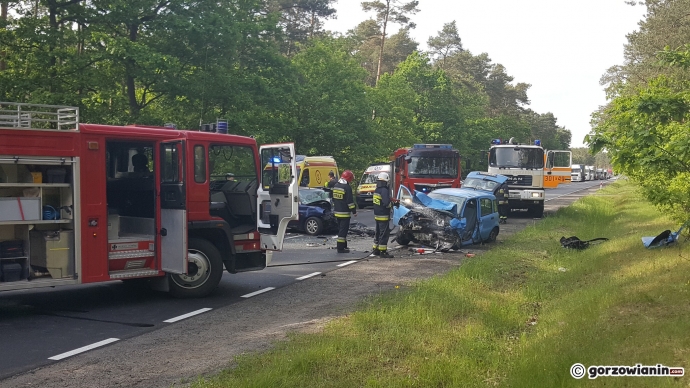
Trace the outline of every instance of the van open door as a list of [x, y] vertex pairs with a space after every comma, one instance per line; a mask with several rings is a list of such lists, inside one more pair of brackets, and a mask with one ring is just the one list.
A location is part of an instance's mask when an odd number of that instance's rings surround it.
[[398, 225], [401, 218], [409, 212], [408, 207], [412, 205], [413, 200], [413, 196], [409, 189], [405, 186], [401, 185], [398, 190], [397, 198], [400, 202], [399, 206], [395, 206], [393, 209], [393, 224]]
[[572, 155], [571, 151], [555, 150], [551, 150], [546, 152], [546, 158], [544, 180], [544, 188], [556, 188], [560, 184], [564, 184], [571, 183], [572, 175]]
[[284, 237], [289, 221], [298, 219], [299, 215], [298, 210], [299, 205], [295, 150], [294, 143], [284, 143], [261, 146], [260, 151], [261, 166], [262, 170], [261, 181], [258, 190], [257, 212], [258, 216], [257, 226], [261, 236], [261, 248], [272, 251], [282, 250]]
[[160, 148], [160, 228], [159, 232], [161, 248], [161, 261], [162, 269], [166, 272], [176, 274], [187, 274], [187, 256], [188, 252], [187, 239], [187, 230], [186, 187], [184, 181], [184, 142], [180, 141], [162, 142]]

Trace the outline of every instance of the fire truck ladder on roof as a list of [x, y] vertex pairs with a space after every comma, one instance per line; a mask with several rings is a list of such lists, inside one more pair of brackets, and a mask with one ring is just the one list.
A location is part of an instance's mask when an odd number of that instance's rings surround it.
[[35, 129], [62, 130], [76, 130], [79, 122], [79, 108], [65, 106], [32, 104], [8, 102], [0, 102], [0, 127]]

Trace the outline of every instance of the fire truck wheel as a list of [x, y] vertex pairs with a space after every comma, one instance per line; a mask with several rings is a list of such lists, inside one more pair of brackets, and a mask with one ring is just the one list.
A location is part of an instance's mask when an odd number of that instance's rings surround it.
[[219, 283], [223, 272], [223, 264], [221, 256], [217, 248], [210, 242], [204, 239], [194, 238], [190, 238], [188, 244], [188, 274], [171, 274], [170, 279], [170, 292], [173, 296], [181, 298], [193, 298], [206, 296], [213, 292]]

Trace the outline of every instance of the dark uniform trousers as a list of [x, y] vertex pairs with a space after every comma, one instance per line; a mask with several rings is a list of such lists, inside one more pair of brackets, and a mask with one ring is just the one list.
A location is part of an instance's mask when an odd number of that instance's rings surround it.
[[373, 195], [374, 213], [374, 217], [376, 224], [376, 230], [373, 247], [373, 252], [375, 255], [387, 252], [387, 246], [390, 234], [389, 219], [390, 221], [390, 211], [391, 203], [389, 191], [387, 186], [382, 186], [380, 182]]
[[347, 235], [349, 230], [351, 218], [349, 217], [337, 217], [338, 228], [337, 247], [339, 249], [347, 249]]
[[389, 240], [390, 234], [390, 230], [389, 219], [383, 220], [379, 220], [379, 218], [383, 218], [385, 216], [376, 216], [376, 229], [374, 246], [373, 247], [374, 251], [387, 252], [387, 244]]

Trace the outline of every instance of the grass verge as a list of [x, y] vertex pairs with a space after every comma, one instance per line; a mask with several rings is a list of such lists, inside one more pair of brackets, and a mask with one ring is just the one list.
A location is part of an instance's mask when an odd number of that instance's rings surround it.
[[[600, 377], [596, 380], [576, 380], [570, 376], [570, 365], [657, 365], [688, 367], [690, 357], [690, 243], [682, 241], [674, 247], [651, 250], [643, 248], [640, 237], [654, 235], [676, 226], [636, 194], [632, 184], [619, 182], [593, 196], [587, 197], [513, 236], [485, 254], [468, 260], [460, 267], [444, 276], [420, 282], [410, 289], [387, 293], [367, 301], [361, 310], [328, 324], [322, 332], [314, 334], [295, 334], [266, 353], [243, 356], [237, 359], [236, 366], [216, 376], [196, 381], [192, 387], [481, 387], [502, 386], [511, 387], [604, 385], [609, 386], [688, 386], [690, 377]], [[571, 251], [559, 247], [560, 236], [585, 238], [608, 237], [610, 241], [595, 245], [584, 251]]]

